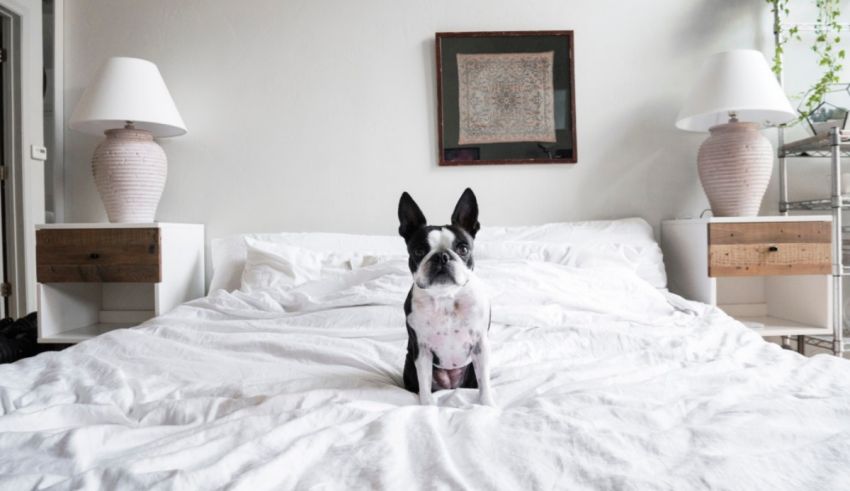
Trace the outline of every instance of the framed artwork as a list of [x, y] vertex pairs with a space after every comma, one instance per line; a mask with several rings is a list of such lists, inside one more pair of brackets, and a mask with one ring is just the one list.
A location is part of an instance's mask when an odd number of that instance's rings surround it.
[[441, 166], [499, 164], [577, 163], [573, 46], [573, 31], [511, 31], [507, 32], [474, 32], [436, 33], [439, 162]]

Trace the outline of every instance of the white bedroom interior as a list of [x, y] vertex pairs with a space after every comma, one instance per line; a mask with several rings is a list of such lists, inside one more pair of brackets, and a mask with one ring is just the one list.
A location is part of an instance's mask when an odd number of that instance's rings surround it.
[[[67, 2], [65, 6], [65, 111], [66, 117], [104, 59], [118, 54], [156, 61], [190, 131], [186, 136], [162, 141], [172, 164], [158, 219], [206, 223], [210, 238], [247, 231], [310, 230], [391, 233], [395, 230], [393, 209], [400, 190], [408, 190], [436, 213], [447, 216], [452, 198], [467, 185], [473, 185], [482, 202], [484, 223], [503, 225], [628, 216], [636, 210], [649, 221], [697, 214], [707, 207], [691, 164], [702, 136], [679, 132], [672, 123], [690, 86], [692, 74], [709, 54], [736, 46], [769, 50], [772, 40], [766, 7], [758, 2], [586, 2], [532, 1], [519, 6], [514, 2], [299, 2], [253, 1], [243, 9], [218, 0], [195, 2]], [[576, 37], [577, 122], [581, 165], [516, 166], [440, 169], [436, 167], [434, 32], [471, 30], [530, 30], [582, 26]], [[65, 144], [65, 221], [99, 221], [105, 217], [87, 166], [97, 138], [67, 132]]]
[[[795, 118], [821, 68], [811, 50], [823, 12], [841, 11], [825, 31], [839, 64], [834, 85], [850, 82], [843, 53], [850, 39], [850, 0], [693, 0], [673, 1], [487, 0], [408, 2], [385, 0], [0, 0], [1, 10], [24, 12], [21, 82], [24, 112], [46, 115], [37, 125], [26, 118], [19, 137], [23, 210], [12, 256], [20, 263], [11, 318], [38, 311], [38, 355], [0, 366], [0, 489], [60, 488], [119, 489], [178, 488], [311, 489], [397, 488], [398, 479], [416, 489], [840, 489], [850, 476], [850, 419], [850, 371], [841, 337], [845, 283], [842, 196], [828, 153], [781, 168], [776, 149], [817, 132], [804, 121], [779, 132], [773, 123], [758, 131], [770, 141], [772, 173], [757, 216], [715, 216], [698, 172], [698, 151], [710, 133], [682, 131], [675, 126], [707, 59], [729, 50], [755, 50], [773, 67], [776, 43], [773, 7], [788, 6], [781, 26], [808, 25], [786, 45], [780, 79]], [[440, 166], [436, 32], [572, 31], [576, 163]], [[433, 393], [435, 408], [420, 407], [431, 395], [410, 389], [401, 371], [410, 352], [410, 312], [402, 310], [412, 282], [407, 260], [427, 262], [441, 245], [399, 237], [401, 192], [409, 192], [431, 224], [453, 223], [452, 240], [467, 240], [493, 314], [488, 321], [493, 405], [469, 385]], [[111, 223], [93, 175], [93, 155], [105, 136], [76, 129], [72, 116], [113, 56], [153, 61], [188, 132], [155, 140], [167, 156], [167, 180], [153, 221]], [[465, 188], [474, 190], [481, 233], [455, 223]], [[782, 216], [784, 201], [823, 199], [828, 205]], [[850, 156], [850, 134], [836, 129], [838, 155]], [[38, 98], [34, 67], [44, 67], [45, 97]], [[47, 161], [28, 157], [32, 145], [47, 147]], [[468, 367], [487, 366], [468, 349]], [[466, 260], [455, 241], [451, 258]]]
[[[250, 7], [238, 8], [231, 2], [208, 0], [193, 2], [76, 1], [64, 3], [64, 91], [66, 119], [103, 60], [118, 55], [155, 60], [190, 130], [184, 137], [162, 140], [172, 165], [157, 217], [163, 221], [195, 221], [206, 224], [209, 238], [248, 231], [304, 230], [385, 233], [394, 231], [392, 208], [400, 188], [421, 196], [424, 205], [445, 216], [449, 211], [448, 198], [473, 183], [486, 210], [485, 223], [504, 225], [629, 216], [637, 211], [654, 226], [663, 218], [695, 216], [708, 207], [691, 163], [703, 135], [680, 132], [672, 125], [701, 63], [712, 53], [734, 48], [751, 48], [770, 53], [773, 43], [768, 6], [759, 1], [611, 2], [528, 1], [519, 8], [514, 2], [444, 1], [413, 4], [387, 1], [349, 3], [252, 1]], [[552, 18], [569, 28], [581, 27], [576, 43], [577, 121], [581, 166], [502, 166], [442, 169], [436, 167], [433, 32], [470, 30], [539, 30], [553, 27]], [[87, 165], [98, 138], [73, 133], [65, 126], [64, 221], [99, 221], [106, 218]], [[776, 212], [776, 199], [764, 199], [764, 213]], [[810, 8], [804, 1], [794, 12], [805, 20]], [[340, 215], [338, 205], [355, 212]]]

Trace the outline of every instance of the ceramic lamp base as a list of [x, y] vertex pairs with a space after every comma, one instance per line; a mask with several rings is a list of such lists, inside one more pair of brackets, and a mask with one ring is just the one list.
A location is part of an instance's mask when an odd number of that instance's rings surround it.
[[731, 122], [710, 128], [711, 135], [700, 147], [698, 157], [698, 170], [701, 183], [709, 201], [713, 214], [720, 217], [735, 216], [754, 216], [758, 215], [762, 199], [766, 191], [773, 169], [773, 150], [769, 140], [758, 131], [759, 127], [756, 123]]
[[106, 130], [106, 138], [95, 150], [92, 162], [93, 173], [96, 185], [106, 209], [109, 221], [115, 223], [152, 223], [165, 185], [167, 172], [167, 159], [164, 151], [154, 140], [150, 132], [132, 128]]

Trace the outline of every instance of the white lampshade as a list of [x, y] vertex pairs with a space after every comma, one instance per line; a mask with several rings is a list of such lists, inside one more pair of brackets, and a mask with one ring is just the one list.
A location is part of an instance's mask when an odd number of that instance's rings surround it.
[[148, 131], [155, 137], [166, 137], [183, 135], [188, 131], [155, 64], [146, 60], [126, 57], [113, 57], [106, 61], [83, 94], [72, 115], [69, 124], [70, 128], [82, 132], [101, 135], [107, 130], [125, 127], [126, 122], [132, 122], [135, 128]]
[[676, 128], [689, 131], [706, 131], [713, 126], [726, 123], [730, 120], [729, 114], [733, 111], [739, 121], [757, 123], [763, 126], [771, 126], [786, 123], [796, 118], [797, 114], [792, 107], [762, 53], [758, 51], [741, 49], [714, 54], [705, 63], [691, 92], [677, 118]]

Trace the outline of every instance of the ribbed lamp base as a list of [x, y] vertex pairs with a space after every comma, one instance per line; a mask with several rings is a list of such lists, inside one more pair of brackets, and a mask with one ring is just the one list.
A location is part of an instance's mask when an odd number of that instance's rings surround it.
[[165, 185], [167, 172], [167, 159], [164, 151], [154, 140], [151, 132], [130, 128], [106, 130], [106, 139], [95, 150], [92, 162], [93, 173], [96, 185], [106, 209], [109, 221], [115, 223], [152, 223]]
[[766, 191], [773, 169], [773, 148], [769, 141], [758, 130], [759, 126], [754, 123], [731, 122], [710, 128], [710, 137], [701, 145], [698, 155], [698, 170], [702, 186], [708, 198], [714, 216], [724, 217], [739, 216], [754, 216], [758, 215], [762, 199]]

